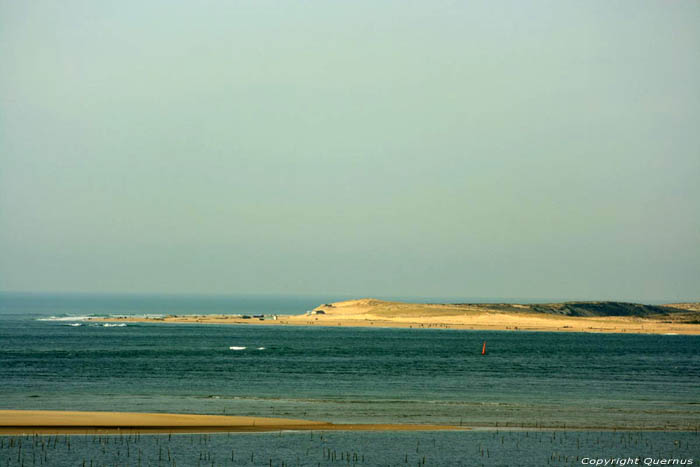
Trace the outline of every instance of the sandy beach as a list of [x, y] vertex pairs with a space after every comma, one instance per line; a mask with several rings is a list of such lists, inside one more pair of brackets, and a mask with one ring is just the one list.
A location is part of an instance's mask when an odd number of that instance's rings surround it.
[[169, 315], [161, 318], [145, 317], [126, 317], [92, 318], [93, 321], [120, 322], [155, 322], [201, 324], [231, 324], [323, 326], [384, 327], [403, 328], [523, 331], [668, 334], [700, 335], [700, 324], [689, 322], [688, 313], [698, 313], [700, 307], [697, 303], [664, 305], [679, 312], [674, 315], [640, 317], [636, 316], [570, 316], [533, 312], [530, 305], [468, 304], [430, 304], [391, 302], [372, 299], [359, 299], [321, 305], [308, 313], [297, 315], [279, 315], [276, 319], [244, 318], [238, 315]]
[[260, 432], [289, 430], [302, 431], [322, 430], [331, 431], [415, 431], [440, 430], [464, 430], [464, 427], [444, 425], [388, 424], [336, 424], [325, 422], [294, 419], [233, 416], [153, 413], [58, 411], [19, 410], [0, 410], [0, 434], [75, 434], [108, 433], [194, 433], [217, 432]]

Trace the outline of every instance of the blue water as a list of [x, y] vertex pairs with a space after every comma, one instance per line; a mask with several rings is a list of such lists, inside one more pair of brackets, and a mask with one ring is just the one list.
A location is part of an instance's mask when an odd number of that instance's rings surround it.
[[[5, 296], [0, 303], [0, 409], [33, 409], [121, 410], [283, 416], [343, 422], [407, 422], [497, 426], [676, 428], [695, 429], [700, 425], [700, 338], [694, 336], [474, 331], [458, 330], [339, 328], [240, 325], [132, 324], [121, 328], [76, 321], [40, 321], [47, 316], [203, 312], [297, 313], [319, 304], [312, 298], [261, 297], [217, 299], [138, 297], [62, 297]], [[489, 355], [480, 356], [481, 342], [488, 341]], [[230, 351], [231, 346], [247, 348]]]
[[[582, 433], [574, 450], [572, 431], [556, 447], [542, 431], [507, 432], [499, 447], [493, 432], [449, 433], [326, 433], [327, 446], [318, 439], [298, 446], [305, 434], [265, 435], [211, 435], [210, 455], [217, 457], [216, 465], [269, 465], [293, 465], [346, 464], [347, 459], [323, 459], [324, 449], [364, 453], [367, 465], [417, 465], [425, 456], [429, 465], [575, 465], [577, 456], [597, 452], [601, 455], [671, 455], [681, 442], [685, 455], [698, 455], [698, 430], [700, 426], [700, 338], [693, 336], [478, 331], [423, 329], [389, 329], [239, 325], [138, 324], [114, 328], [70, 318], [91, 315], [219, 313], [279, 314], [301, 313], [327, 300], [317, 297], [105, 297], [0, 295], [0, 409], [105, 410], [252, 415], [298, 418], [336, 422], [376, 422], [449, 424], [492, 429], [661, 429], [669, 432], [629, 434], [637, 439], [635, 449], [618, 440], [610, 450], [599, 449], [601, 434]], [[76, 465], [84, 458], [110, 464], [137, 465], [135, 459], [123, 460], [113, 438], [110, 450], [73, 435], [73, 446], [87, 443], [85, 448], [68, 450], [53, 459], [68, 459], [41, 465]], [[193, 437], [175, 436], [167, 445], [182, 460], [178, 465], [194, 465]], [[144, 465], [157, 465], [154, 455], [162, 437], [143, 437]], [[21, 465], [7, 444], [19, 437], [1, 439], [9, 465]], [[227, 464], [231, 443], [240, 447], [241, 457]], [[40, 450], [40, 437], [24, 443]], [[482, 341], [488, 341], [488, 355], [480, 355]], [[581, 447], [581, 436], [591, 441], [588, 451]], [[423, 456], [416, 452], [415, 443], [422, 443]], [[491, 446], [487, 457], [478, 446]], [[260, 457], [251, 463], [250, 452]]]

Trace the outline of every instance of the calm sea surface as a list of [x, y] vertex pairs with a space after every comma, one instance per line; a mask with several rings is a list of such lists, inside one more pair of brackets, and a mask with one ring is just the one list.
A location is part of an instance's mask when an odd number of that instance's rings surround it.
[[[700, 338], [691, 336], [437, 330], [297, 327], [246, 325], [131, 324], [113, 327], [79, 320], [90, 315], [222, 313], [278, 314], [303, 312], [321, 303], [318, 298], [280, 297], [267, 298], [69, 297], [2, 295], [0, 299], [0, 409], [106, 410], [225, 414], [291, 417], [338, 422], [439, 423], [486, 427], [649, 428], [684, 430], [689, 452], [697, 456], [700, 419]], [[415, 441], [445, 443], [450, 438], [477, 434], [395, 434], [403, 443], [385, 459], [390, 465], [408, 449], [412, 465], [417, 463]], [[350, 449], [384, 459], [367, 446], [387, 444], [381, 434], [344, 434], [326, 435]], [[269, 445], [269, 435], [248, 437], [246, 443]], [[470, 443], [473, 458], [475, 466], [485, 461]], [[314, 456], [324, 456], [319, 439], [313, 444]], [[472, 465], [453, 452], [454, 465]], [[482, 341], [487, 341], [488, 355], [480, 355]], [[179, 443], [189, 443], [192, 438], [179, 438]]]

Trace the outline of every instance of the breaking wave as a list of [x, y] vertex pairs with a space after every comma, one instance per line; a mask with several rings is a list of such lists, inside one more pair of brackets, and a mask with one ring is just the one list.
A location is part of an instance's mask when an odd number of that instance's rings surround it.
[[59, 322], [66, 321], [85, 321], [91, 318], [90, 316], [64, 316], [60, 317], [54, 316], [49, 316], [51, 317], [43, 318], [37, 318], [37, 321], [55, 321]]

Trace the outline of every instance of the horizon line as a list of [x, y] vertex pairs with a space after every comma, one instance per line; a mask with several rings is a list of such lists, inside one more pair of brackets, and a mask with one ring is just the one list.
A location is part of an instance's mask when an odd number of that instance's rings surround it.
[[533, 303], [592, 302], [622, 302], [644, 304], [695, 303], [700, 302], [700, 298], [650, 299], [643, 300], [626, 298], [600, 298], [526, 297], [462, 296], [398, 295], [333, 293], [247, 292], [233, 292], [229, 293], [215, 292], [139, 292], [81, 291], [11, 290], [0, 290], [0, 295], [26, 295], [43, 296], [47, 297], [54, 296], [112, 297], [193, 298], [232, 298], [241, 297], [260, 298], [264, 297], [311, 298], [330, 297], [334, 300], [339, 301], [370, 298], [389, 301], [426, 300], [434, 301], [442, 299], [446, 303]]

